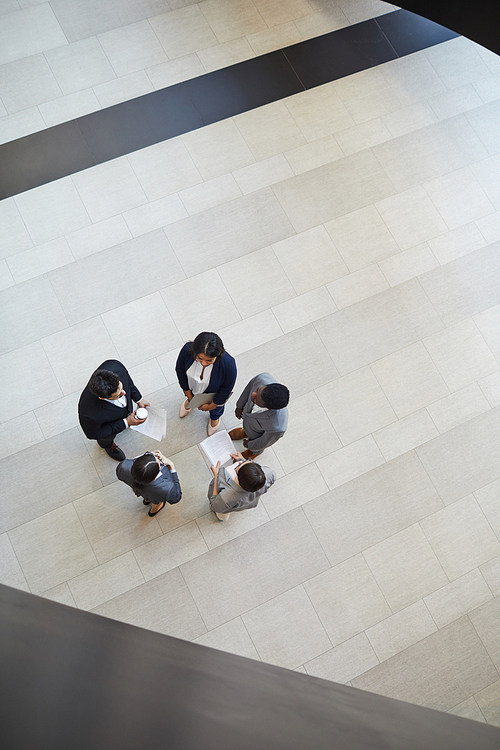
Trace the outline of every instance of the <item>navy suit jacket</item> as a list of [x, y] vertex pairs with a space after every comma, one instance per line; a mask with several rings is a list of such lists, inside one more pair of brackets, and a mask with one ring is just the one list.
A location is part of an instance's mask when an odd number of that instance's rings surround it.
[[[230, 396], [235, 384], [237, 372], [236, 364], [234, 358], [226, 352], [222, 356], [218, 361], [214, 363], [208, 385], [206, 389], [206, 393], [215, 393], [213, 400], [215, 404], [220, 405], [224, 404]], [[194, 357], [191, 351], [191, 343], [187, 342], [182, 348], [178, 356], [176, 366], [176, 371], [179, 383], [183, 391], [189, 390], [187, 371], [194, 362]]]
[[116, 374], [120, 380], [126, 393], [127, 401], [126, 407], [119, 407], [99, 398], [92, 393], [87, 385], [81, 395], [78, 406], [78, 413], [81, 426], [87, 438], [97, 440], [112, 437], [126, 428], [123, 420], [134, 411], [133, 401], [138, 402], [142, 397], [123, 364], [115, 360], [107, 360], [100, 365], [97, 370], [105, 369]]

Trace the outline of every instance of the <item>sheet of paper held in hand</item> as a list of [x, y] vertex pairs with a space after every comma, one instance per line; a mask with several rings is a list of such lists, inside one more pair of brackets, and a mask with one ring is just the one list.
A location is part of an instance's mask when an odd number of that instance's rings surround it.
[[157, 441], [161, 441], [166, 435], [166, 422], [167, 418], [166, 414], [166, 410], [152, 407], [148, 407], [148, 417], [145, 422], [138, 425], [133, 425], [129, 428], [152, 438]]
[[213, 393], [202, 393], [198, 394], [195, 394], [189, 403], [189, 409], [195, 409], [202, 405], [212, 403], [213, 397], [217, 394]]
[[200, 445], [202, 449], [210, 461], [212, 465], [216, 465], [219, 460], [221, 465], [232, 459], [230, 453], [237, 453], [236, 449], [227, 431], [226, 430], [222, 430], [204, 440]]

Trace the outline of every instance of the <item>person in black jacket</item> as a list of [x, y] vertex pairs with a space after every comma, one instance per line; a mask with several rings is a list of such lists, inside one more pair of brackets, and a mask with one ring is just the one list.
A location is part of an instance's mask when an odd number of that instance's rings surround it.
[[81, 395], [78, 406], [78, 411], [80, 424], [87, 438], [96, 441], [114, 460], [121, 461], [125, 460], [125, 454], [114, 442], [115, 435], [133, 425], [140, 424], [146, 420], [135, 418], [134, 402], [141, 407], [146, 407], [150, 405], [141, 395], [123, 364], [115, 360], [107, 360], [94, 372]]
[[143, 498], [143, 505], [151, 505], [148, 515], [152, 518], [163, 509], [166, 503], [173, 504], [178, 503], [182, 496], [180, 484], [173, 462], [158, 451], [148, 452], [132, 460], [127, 458], [116, 467], [117, 478], [129, 485], [137, 496]]

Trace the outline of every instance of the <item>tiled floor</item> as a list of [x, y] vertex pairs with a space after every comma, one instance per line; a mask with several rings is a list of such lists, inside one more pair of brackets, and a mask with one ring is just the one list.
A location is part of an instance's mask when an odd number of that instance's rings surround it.
[[[500, 178], [500, 59], [461, 37], [54, 182], [0, 202], [0, 302], [2, 306], [0, 436], [0, 553], [2, 582], [97, 613], [243, 655], [483, 721], [500, 724], [500, 645], [498, 634], [500, 583]], [[392, 10], [376, 0], [189, 1], [133, 0], [89, 5], [82, 1], [0, 0], [3, 17], [0, 132], [8, 140], [130, 97]], [[286, 436], [262, 456], [279, 478], [257, 508], [219, 523], [209, 514], [206, 496], [210, 473], [197, 445], [206, 434], [203, 414], [178, 422], [180, 394], [173, 367], [179, 345], [203, 329], [217, 329], [239, 366], [237, 394], [251, 376], [266, 369], [291, 388], [290, 423]], [[150, 520], [130, 489], [115, 480], [115, 464], [77, 426], [76, 401], [91, 371], [109, 356], [121, 358], [150, 402], [168, 409], [169, 434], [160, 448], [175, 459], [183, 489], [183, 501]], [[130, 457], [153, 445], [130, 430], [118, 439]], [[225, 427], [235, 426], [233, 398], [224, 417]]]

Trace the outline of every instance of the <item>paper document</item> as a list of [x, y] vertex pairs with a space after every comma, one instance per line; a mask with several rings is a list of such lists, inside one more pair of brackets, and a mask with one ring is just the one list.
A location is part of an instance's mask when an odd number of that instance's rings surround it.
[[193, 396], [193, 397], [189, 403], [188, 408], [190, 409], [194, 409], [204, 404], [208, 404], [212, 402], [213, 398], [216, 394], [214, 393], [201, 393]]
[[227, 431], [226, 430], [222, 430], [204, 440], [200, 445], [202, 449], [210, 461], [212, 465], [216, 465], [219, 460], [221, 465], [232, 459], [230, 453], [237, 453], [236, 449]]
[[238, 467], [240, 462], [238, 462], [225, 467], [226, 471], [232, 480], [236, 482], [236, 476], [237, 478], [236, 469]]
[[133, 425], [129, 428], [159, 441], [161, 441], [166, 435], [166, 422], [167, 418], [166, 414], [166, 410], [152, 407], [148, 407], [148, 417], [145, 422], [138, 425]]

